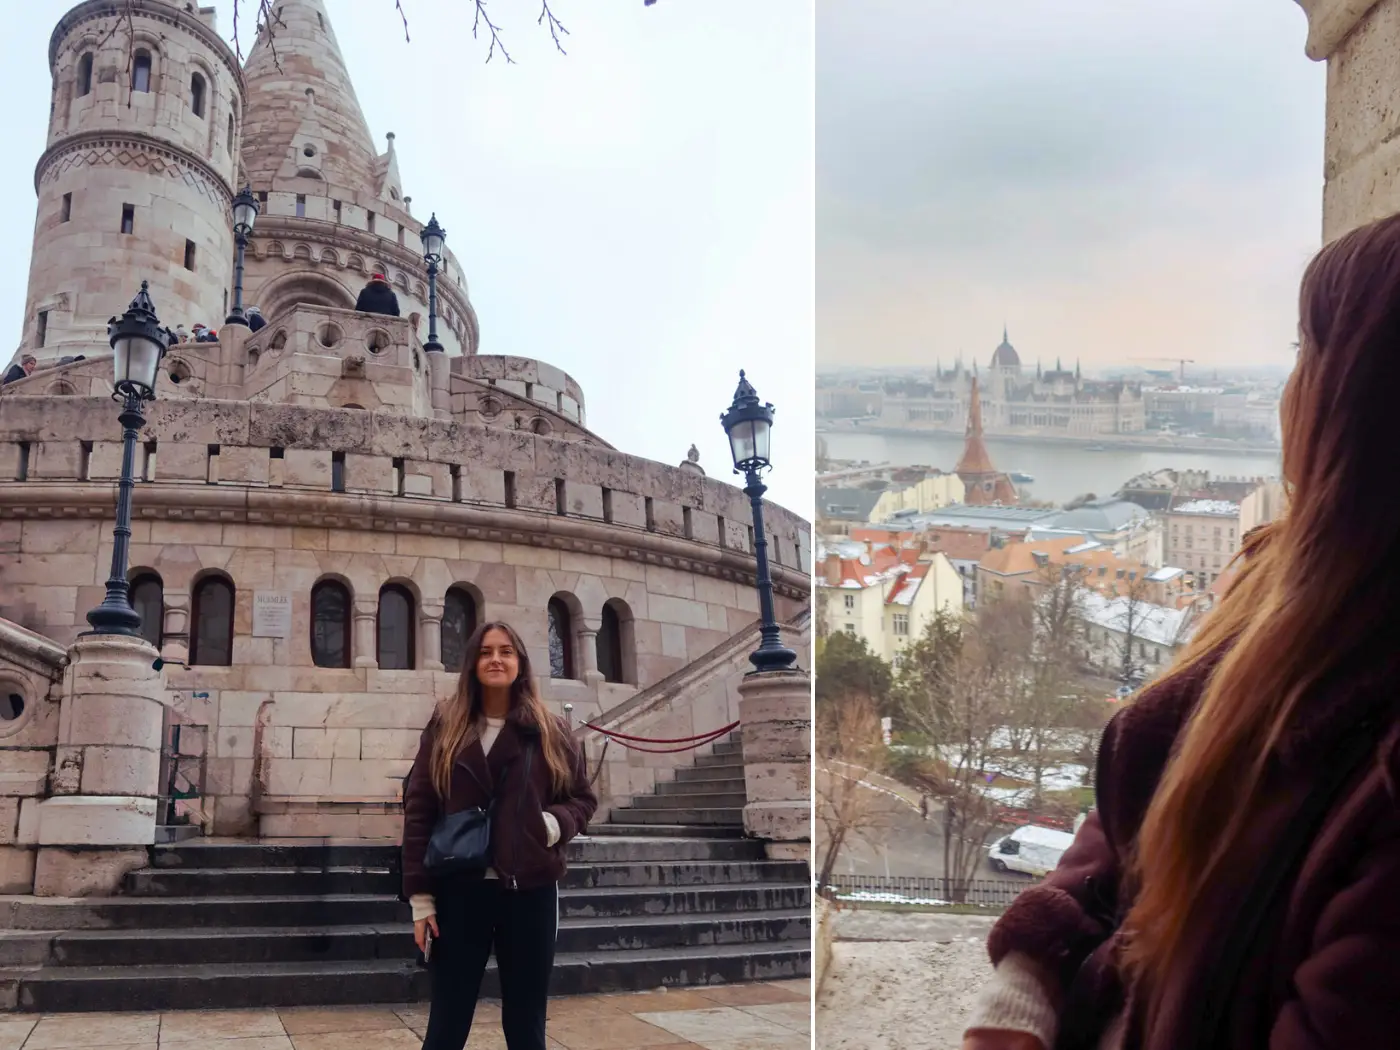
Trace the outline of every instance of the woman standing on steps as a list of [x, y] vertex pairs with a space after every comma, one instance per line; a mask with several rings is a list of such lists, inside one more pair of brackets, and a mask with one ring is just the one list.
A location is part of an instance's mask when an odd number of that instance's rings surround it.
[[485, 968], [494, 946], [501, 988], [503, 1033], [509, 1050], [546, 1050], [546, 1007], [558, 925], [558, 883], [565, 871], [565, 844], [584, 830], [598, 803], [589, 783], [583, 758], [564, 722], [549, 713], [535, 690], [526, 649], [514, 629], [498, 621], [480, 626], [469, 640], [456, 693], [441, 703], [425, 730], [404, 794], [403, 885], [413, 909], [415, 940], [428, 953], [432, 987], [430, 1017], [422, 1050], [464, 1050]]

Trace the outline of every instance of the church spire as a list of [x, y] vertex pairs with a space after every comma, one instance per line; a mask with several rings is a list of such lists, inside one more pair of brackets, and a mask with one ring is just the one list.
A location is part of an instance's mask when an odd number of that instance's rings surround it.
[[261, 26], [245, 66], [247, 102], [242, 121], [242, 156], [247, 178], [255, 186], [274, 189], [281, 181], [313, 176], [331, 185], [342, 186], [373, 199], [379, 195], [378, 156], [322, 0], [279, 0], [271, 33], [266, 25]]

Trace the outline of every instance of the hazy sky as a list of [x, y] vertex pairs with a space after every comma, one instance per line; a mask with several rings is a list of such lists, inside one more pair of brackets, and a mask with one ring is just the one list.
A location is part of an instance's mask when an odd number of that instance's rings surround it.
[[1298, 5], [1281, 0], [1183, 0], [1169, 4], [1095, 0], [1014, 0], [998, 4], [927, 0], [819, 0], [817, 10], [818, 359], [822, 363], [948, 363], [960, 349], [985, 366], [1006, 322], [1024, 363], [1081, 357], [1088, 367], [1139, 357], [1188, 357], [1211, 363], [1292, 363], [1298, 277], [1320, 238], [1325, 69], [1303, 56], [1307, 21]]
[[[325, 0], [372, 134], [382, 149], [385, 132], [394, 131], [404, 189], [421, 219], [435, 210], [467, 275], [481, 330], [481, 352], [538, 358], [562, 367], [582, 384], [590, 427], [623, 450], [676, 465], [694, 441], [707, 473], [730, 481], [732, 470], [719, 416], [730, 402], [741, 367], [776, 409], [770, 496], [789, 508], [810, 515], [813, 436], [813, 29], [810, 0], [665, 0], [650, 8], [640, 1], [550, 0], [569, 32], [563, 57], [537, 23], [538, 1], [497, 0], [490, 7], [518, 64], [508, 66], [470, 38], [469, 4], [453, 0], [403, 0], [413, 41], [406, 44], [393, 0]], [[48, 104], [47, 44], [67, 0], [7, 4], [3, 44], [10, 164], [0, 167], [0, 186], [14, 232], [0, 264], [0, 328], [18, 345], [34, 216], [33, 170], [44, 144]], [[251, 46], [253, 0], [241, 0], [245, 54]], [[232, 1], [218, 0], [219, 28], [226, 38], [232, 31]]]

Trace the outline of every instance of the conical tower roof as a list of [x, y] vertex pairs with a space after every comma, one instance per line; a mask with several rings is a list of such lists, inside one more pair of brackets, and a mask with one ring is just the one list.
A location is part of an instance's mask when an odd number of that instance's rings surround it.
[[266, 189], [285, 179], [314, 175], [330, 184], [377, 198], [376, 151], [322, 0], [280, 0], [275, 5], [271, 34], [264, 25], [246, 63], [247, 104], [243, 120], [243, 162], [247, 177], [255, 189]]
[[983, 431], [979, 384], [978, 379], [974, 377], [971, 385], [969, 410], [964, 451], [955, 468], [955, 472], [964, 478], [997, 473], [983, 439]]

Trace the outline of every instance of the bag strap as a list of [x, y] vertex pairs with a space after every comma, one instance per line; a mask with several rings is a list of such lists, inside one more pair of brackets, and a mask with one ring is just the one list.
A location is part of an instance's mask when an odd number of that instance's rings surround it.
[[1340, 745], [1332, 761], [1324, 767], [1322, 780], [1306, 799], [1288, 828], [1272, 863], [1264, 869], [1229, 928], [1204, 984], [1203, 1000], [1195, 1045], [1198, 1050], [1222, 1050], [1228, 1045], [1225, 1024], [1229, 1006], [1237, 1000], [1236, 992], [1245, 964], [1254, 952], [1265, 923], [1276, 918], [1289, 899], [1288, 889], [1294, 886], [1308, 853], [1341, 793], [1368, 758], [1375, 755], [1377, 720], [1371, 718], [1358, 725]]

